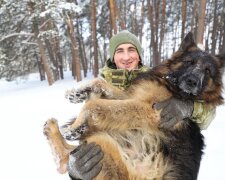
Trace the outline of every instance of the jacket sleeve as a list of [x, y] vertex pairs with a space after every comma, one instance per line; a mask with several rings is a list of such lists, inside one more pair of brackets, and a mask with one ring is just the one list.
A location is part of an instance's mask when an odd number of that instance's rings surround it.
[[203, 102], [194, 102], [194, 108], [192, 116], [192, 120], [197, 123], [201, 130], [203, 130], [207, 129], [210, 124], [215, 117], [216, 113], [216, 108], [214, 106], [206, 104]]

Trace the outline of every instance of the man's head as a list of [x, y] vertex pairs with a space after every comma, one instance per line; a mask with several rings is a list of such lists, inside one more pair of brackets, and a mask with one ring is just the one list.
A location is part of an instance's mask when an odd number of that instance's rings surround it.
[[124, 30], [113, 36], [110, 40], [109, 48], [110, 54], [110, 59], [116, 64], [117, 68], [130, 70], [137, 69], [142, 57], [142, 50], [141, 45], [139, 41], [135, 35], [126, 30]]

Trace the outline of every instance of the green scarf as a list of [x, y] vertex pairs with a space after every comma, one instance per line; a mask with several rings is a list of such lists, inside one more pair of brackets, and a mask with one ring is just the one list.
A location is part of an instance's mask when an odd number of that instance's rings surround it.
[[101, 75], [106, 81], [114, 86], [115, 86], [121, 89], [125, 89], [130, 86], [131, 82], [134, 78], [136, 78], [139, 73], [148, 71], [149, 69], [150, 68], [141, 64], [139, 65], [138, 69], [129, 71], [126, 69], [116, 69], [116, 67], [115, 63], [111, 62], [110, 59], [106, 61], [106, 64], [102, 70]]

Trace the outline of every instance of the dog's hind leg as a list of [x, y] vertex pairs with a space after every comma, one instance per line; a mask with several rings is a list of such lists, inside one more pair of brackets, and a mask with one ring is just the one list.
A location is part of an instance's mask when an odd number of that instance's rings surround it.
[[44, 126], [44, 133], [47, 138], [48, 141], [55, 159], [57, 165], [57, 169], [59, 173], [65, 173], [67, 170], [67, 166], [69, 154], [71, 151], [75, 149], [75, 146], [68, 144], [63, 138], [59, 130], [59, 127], [56, 119], [52, 118], [47, 121]]

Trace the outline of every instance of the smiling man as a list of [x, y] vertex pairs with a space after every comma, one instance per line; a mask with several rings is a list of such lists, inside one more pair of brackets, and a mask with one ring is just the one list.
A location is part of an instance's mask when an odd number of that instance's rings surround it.
[[127, 88], [130, 84], [131, 80], [135, 78], [137, 74], [149, 70], [149, 67], [146, 66], [142, 64], [141, 59], [142, 61], [142, 56], [143, 54], [141, 45], [139, 41], [135, 35], [126, 30], [124, 30], [119, 33], [111, 38], [109, 44], [109, 51], [110, 57], [106, 62], [106, 64], [103, 69], [101, 75], [106, 81], [113, 85], [122, 89], [123, 89]]

